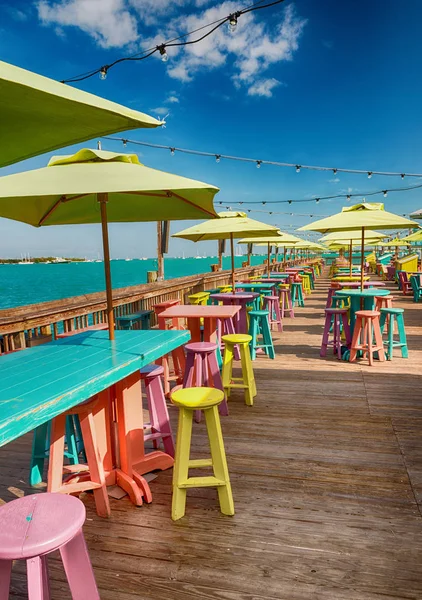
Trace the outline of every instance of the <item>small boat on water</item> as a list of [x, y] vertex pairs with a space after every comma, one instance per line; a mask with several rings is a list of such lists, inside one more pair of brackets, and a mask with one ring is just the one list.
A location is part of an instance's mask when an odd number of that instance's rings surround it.
[[33, 264], [34, 264], [34, 262], [30, 260], [30, 258], [29, 253], [27, 254], [21, 255], [21, 259], [23, 259], [16, 264], [24, 265]]

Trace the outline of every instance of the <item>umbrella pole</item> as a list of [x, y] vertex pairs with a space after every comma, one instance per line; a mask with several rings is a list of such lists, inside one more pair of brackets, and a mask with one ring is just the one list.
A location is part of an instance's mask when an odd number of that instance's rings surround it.
[[362, 227], [362, 231], [361, 250], [361, 291], [365, 290], [364, 289], [364, 250], [365, 244], [364, 239], [365, 229], [366, 228]]
[[236, 290], [235, 285], [235, 272], [234, 251], [234, 246], [233, 233], [230, 233], [230, 237], [231, 257], [231, 265], [232, 271], [231, 275], [232, 283], [232, 293], [235, 293]]
[[271, 256], [271, 247], [269, 242], [268, 245], [268, 260], [267, 271], [268, 279], [270, 276], [270, 272], [271, 268], [270, 264]]
[[104, 264], [106, 287], [107, 311], [109, 330], [109, 340], [115, 340], [115, 328], [113, 307], [112, 290], [109, 244], [107, 217], [107, 207], [108, 195], [103, 193], [97, 195], [97, 197], [100, 204], [101, 215], [102, 233], [103, 244]]
[[349, 253], [350, 269], [350, 276], [352, 276], [352, 251], [353, 253], [352, 244], [352, 238], [350, 241]]

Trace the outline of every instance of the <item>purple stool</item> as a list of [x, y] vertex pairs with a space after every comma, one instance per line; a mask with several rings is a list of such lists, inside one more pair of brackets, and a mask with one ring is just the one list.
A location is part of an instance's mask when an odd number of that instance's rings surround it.
[[280, 298], [280, 306], [281, 308], [280, 312], [282, 320], [287, 313], [289, 317], [294, 318], [294, 311], [291, 294], [290, 288], [279, 288]]
[[334, 287], [330, 287], [328, 290], [327, 301], [326, 299], [326, 304], [325, 308], [331, 308], [332, 304], [332, 297], [340, 288], [341, 290], [340, 285], [338, 288]]
[[27, 560], [28, 600], [49, 600], [50, 596], [47, 555], [59, 549], [73, 600], [100, 600], [96, 583], [82, 529], [86, 517], [85, 506], [80, 500], [72, 496], [53, 493], [45, 493], [26, 496], [6, 504], [0, 507], [0, 600], [8, 600], [12, 564], [13, 560]]
[[[217, 350], [217, 344], [210, 342], [196, 342], [185, 345], [186, 355], [186, 367], [183, 384], [183, 388], [196, 387], [213, 387], [224, 391], [221, 375], [218, 365], [216, 352]], [[225, 397], [223, 401], [219, 406], [219, 413], [227, 417], [228, 413], [227, 401]], [[200, 423], [201, 417], [201, 410], [195, 411], [195, 421]]]
[[140, 369], [141, 380], [144, 381], [150, 419], [150, 423], [144, 424], [144, 429], [150, 429], [150, 433], [144, 433], [144, 441], [153, 440], [154, 449], [158, 449], [158, 442], [161, 438], [166, 453], [174, 458], [175, 453], [173, 436], [162, 384], [161, 379], [165, 369], [161, 366], [152, 364]]
[[[320, 357], [325, 357], [327, 353], [327, 349], [328, 345], [333, 345], [333, 354], [337, 353], [338, 359], [341, 359], [341, 330], [340, 323], [342, 323], [346, 339], [346, 346], [350, 347], [351, 341], [350, 330], [348, 322], [348, 309], [332, 308], [326, 308], [325, 313], [326, 317], [320, 352]], [[333, 324], [333, 337], [331, 341], [329, 339], [331, 324]]]
[[281, 314], [280, 309], [280, 301], [278, 296], [263, 296], [263, 309], [268, 310], [269, 314], [269, 321], [271, 330], [277, 329], [281, 332], [283, 331], [283, 327]]

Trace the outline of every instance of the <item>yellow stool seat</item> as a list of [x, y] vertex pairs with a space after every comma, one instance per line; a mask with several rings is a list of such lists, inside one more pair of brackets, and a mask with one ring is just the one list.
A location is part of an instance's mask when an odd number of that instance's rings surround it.
[[[245, 398], [245, 404], [249, 406], [253, 406], [253, 400], [257, 393], [250, 351], [250, 343], [252, 340], [252, 336], [245, 334], [232, 334], [221, 337], [225, 347], [223, 359], [222, 377], [223, 387], [228, 399], [232, 389], [240, 389], [244, 390]], [[233, 377], [234, 351], [234, 345], [239, 345], [241, 363], [242, 377]]]
[[[175, 459], [173, 473], [172, 520], [177, 520], [184, 516], [186, 507], [187, 489], [195, 487], [217, 487], [218, 496], [221, 512], [226, 515], [234, 515], [234, 506], [218, 409], [218, 405], [224, 400], [224, 393], [218, 389], [203, 387], [187, 388], [173, 392], [171, 396], [172, 402], [179, 407], [179, 418], [177, 435]], [[199, 409], [203, 409], [210, 447], [211, 458], [190, 459], [190, 451], [194, 411]], [[189, 469], [212, 467], [213, 475], [205, 476], [189, 476]]]
[[171, 394], [171, 399], [172, 403], [179, 407], [187, 408], [193, 410], [202, 410], [220, 404], [224, 399], [224, 392], [216, 388], [198, 387], [188, 388], [180, 389]]

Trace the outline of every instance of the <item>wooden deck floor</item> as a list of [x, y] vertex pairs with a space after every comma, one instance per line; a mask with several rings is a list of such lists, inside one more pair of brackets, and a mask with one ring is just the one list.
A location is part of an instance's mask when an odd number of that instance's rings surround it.
[[[235, 517], [224, 517], [219, 513], [214, 489], [189, 491], [186, 517], [175, 524], [170, 520], [171, 472], [162, 472], [152, 484], [154, 502], [136, 510], [126, 498], [112, 501], [112, 517], [106, 521], [96, 516], [91, 495], [84, 495], [88, 516], [85, 532], [103, 600], [217, 600], [382, 600], [422, 598], [422, 306], [400, 295], [395, 305], [405, 307], [405, 320], [410, 350], [409, 360], [398, 358], [375, 367], [319, 358], [323, 308], [328, 282], [320, 278], [317, 289], [294, 320], [286, 319], [284, 334], [277, 334], [277, 360], [259, 359], [254, 363], [259, 393], [253, 408], [246, 407], [240, 395], [232, 397], [229, 417], [222, 420], [236, 509]], [[29, 491], [27, 482], [30, 440], [27, 436], [0, 450], [0, 497], [4, 502]], [[64, 600], [70, 597], [59, 560], [51, 560], [52, 598]], [[14, 567], [11, 598], [26, 598], [25, 566], [18, 563]], [[194, 450], [197, 456], [205, 456], [208, 447], [203, 423], [195, 427]]]

